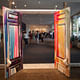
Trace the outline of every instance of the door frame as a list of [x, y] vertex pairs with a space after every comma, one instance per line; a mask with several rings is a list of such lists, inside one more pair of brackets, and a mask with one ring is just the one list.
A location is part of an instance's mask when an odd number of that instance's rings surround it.
[[[11, 9], [13, 10], [21, 12], [23, 14], [53, 14], [54, 11], [59, 11], [61, 9]], [[79, 66], [80, 68], [80, 63], [70, 63], [71, 68], [72, 67]], [[2, 14], [2, 10], [0, 8], [0, 15], [3, 16]], [[1, 63], [0, 65], [2, 66]], [[71, 24], [71, 26], [72, 26], [72, 25]]]
[[[54, 12], [59, 11], [61, 10], [59, 9], [14, 9], [12, 10], [17, 11], [23, 14], [34, 14], [32, 15], [37, 14], [54, 14]], [[36, 66], [38, 67], [35, 68], [42, 68], [42, 66], [45, 68], [46, 68], [46, 65], [48, 66], [47, 68], [52, 68], [52, 66], [51, 66], [53, 63], [53, 68], [55, 69], [54, 64], [53, 62], [52, 64], [51, 63], [49, 67], [48, 65], [50, 64], [41, 64]], [[29, 66], [29, 64], [23, 64], [23, 69], [26, 69], [29, 67], [25, 68], [27, 67], [25, 66]], [[34, 64], [33, 67], [34, 69]], [[54, 54], [55, 56], [55, 53]], [[36, 64], [35, 63], [35, 65], [36, 65]], [[30, 66], [31, 66], [32, 65], [30, 65]], [[30, 69], [31, 68], [29, 68], [29, 69]], [[44, 66], [45, 66], [45, 67], [44, 67]]]
[[[12, 9], [14, 10], [22, 13], [23, 14], [54, 14], [54, 12], [62, 10], [60, 9]], [[71, 63], [70, 61], [70, 66], [73, 67], [80, 67], [80, 63]], [[70, 21], [70, 27], [72, 30], [72, 23]], [[72, 31], [71, 30], [71, 32], [72, 32]], [[71, 34], [70, 33], [70, 35], [71, 35]], [[71, 56], [70, 57], [71, 59]]]
[[[23, 14], [52, 14], [57, 11], [61, 11], [59, 10], [55, 9], [53, 10], [54, 9], [49, 10], [51, 9], [47, 10], [43, 9], [38, 10], [40, 9], [21, 9], [23, 10], [19, 9], [10, 9], [18, 12], [21, 12]], [[55, 53], [54, 54], [55, 56]]]

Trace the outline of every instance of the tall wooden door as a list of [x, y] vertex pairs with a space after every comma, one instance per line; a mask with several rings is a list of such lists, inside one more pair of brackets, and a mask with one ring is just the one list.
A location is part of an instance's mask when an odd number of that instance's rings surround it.
[[8, 78], [12, 75], [16, 73], [22, 69], [23, 69], [22, 58], [22, 47], [21, 49], [22, 44], [21, 46], [22, 41], [22, 37], [21, 34], [22, 36], [21, 31], [21, 20], [20, 15], [21, 17], [20, 13], [17, 12], [12, 10], [5, 7], [3, 7], [3, 26], [4, 40], [4, 54], [5, 68], [5, 78]]
[[54, 33], [55, 47], [55, 68], [59, 70], [59, 71], [63, 73], [67, 76], [69, 77], [70, 75], [70, 8], [68, 8], [70, 7], [66, 8], [57, 12], [54, 13]]

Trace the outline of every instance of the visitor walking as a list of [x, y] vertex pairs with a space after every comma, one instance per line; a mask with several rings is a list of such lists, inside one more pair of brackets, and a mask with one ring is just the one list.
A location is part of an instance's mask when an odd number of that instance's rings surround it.
[[38, 45], [39, 43], [39, 31], [37, 31], [36, 35], [36, 39]]
[[28, 39], [29, 37], [27, 31], [25, 34], [24, 32], [24, 37], [25, 45], [28, 46]]

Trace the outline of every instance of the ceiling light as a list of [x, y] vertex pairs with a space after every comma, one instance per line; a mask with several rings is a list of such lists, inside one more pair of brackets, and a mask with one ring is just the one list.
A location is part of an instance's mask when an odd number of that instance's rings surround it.
[[39, 4], [42, 2], [38, 1], [38, 5]]
[[24, 7], [28, 6], [26, 5], [25, 3]]
[[59, 6], [55, 5], [55, 9], [56, 8]]
[[12, 5], [15, 5], [15, 2], [13, 0]]
[[16, 5], [15, 8], [17, 7]]

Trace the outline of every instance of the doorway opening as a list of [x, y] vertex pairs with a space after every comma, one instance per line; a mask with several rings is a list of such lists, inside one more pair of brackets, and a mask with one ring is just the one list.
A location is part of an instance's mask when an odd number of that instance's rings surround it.
[[[38, 68], [40, 66], [46, 65], [45, 67], [49, 65], [52, 65], [53, 69], [54, 67], [53, 68], [54, 60], [54, 14], [24, 14], [23, 16], [22, 14], [22, 19], [23, 21], [25, 17], [26, 18], [23, 24], [23, 42], [22, 40], [23, 44], [23, 63], [24, 65], [22, 66], [26, 65], [28, 67], [30, 63], [31, 66], [35, 64], [36, 67], [36, 64]], [[37, 36], [38, 38], [40, 40], [37, 40]], [[27, 40], [25, 39], [27, 36]]]
[[[23, 52], [23, 61], [24, 65], [26, 62], [27, 64], [29, 63], [33, 64], [32, 63], [34, 64], [35, 63], [54, 63], [54, 38], [53, 37], [54, 33], [53, 35], [54, 32], [52, 28], [51, 30], [52, 26], [46, 25], [30, 25], [28, 31], [27, 29], [26, 33], [23, 33], [24, 37], [24, 38], [23, 42], [24, 40], [23, 47], [24, 47]], [[26, 38], [25, 40], [26, 34], [28, 35], [28, 40], [26, 44]], [[37, 39], [38, 36], [38, 41]], [[31, 30], [31, 34], [30, 32]]]
[[[24, 15], [22, 15], [22, 19], [24, 18], [25, 21], [22, 22], [24, 22], [23, 24], [23, 28], [22, 26], [23, 30], [23, 42], [22, 40], [24, 48], [23, 49], [23, 64], [30, 64], [34, 63], [32, 64], [36, 63], [37, 65], [37, 63], [41, 64], [40, 63], [44, 64], [44, 63], [48, 64], [48, 63], [53, 65], [54, 63], [54, 12], [59, 11], [59, 10], [54, 9], [56, 10], [39, 9], [41, 10], [36, 9], [32, 9], [28, 10], [24, 9], [16, 9], [14, 10], [20, 12]], [[39, 39], [37, 42], [36, 34], [38, 33], [39, 35]], [[26, 41], [25, 39], [25, 35], [28, 39]], [[32, 35], [36, 35], [34, 37], [34, 39]], [[32, 37], [30, 41], [30, 37], [31, 35], [31, 38]], [[43, 40], [42, 38], [41, 36], [43, 36]], [[30, 35], [29, 37], [29, 32], [30, 34]], [[24, 45], [27, 44], [29, 45]]]

